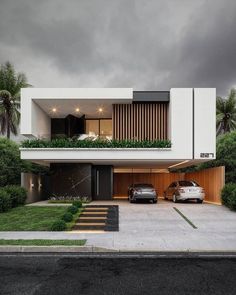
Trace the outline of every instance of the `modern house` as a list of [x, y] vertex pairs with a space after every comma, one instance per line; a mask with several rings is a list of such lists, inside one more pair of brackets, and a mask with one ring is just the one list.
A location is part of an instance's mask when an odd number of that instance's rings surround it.
[[[48, 144], [40, 145], [40, 141], [33, 146], [22, 145], [20, 158], [44, 165], [50, 166], [50, 175], [47, 181], [47, 190], [50, 195], [58, 195], [85, 196], [98, 200], [107, 200], [116, 197], [121, 197], [127, 195], [127, 186], [133, 182], [153, 182], [161, 196], [164, 187], [173, 179], [187, 177], [182, 173], [170, 173], [171, 169], [184, 167], [215, 159], [216, 145], [215, 125], [216, 101], [216, 90], [212, 88], [174, 88], [169, 91], [135, 91], [131, 88], [29, 88], [21, 90], [21, 134], [30, 139], [46, 139]], [[86, 142], [97, 141], [98, 139], [109, 143], [112, 139], [117, 141], [138, 142], [137, 146], [131, 148], [127, 146], [115, 147], [87, 147]], [[58, 140], [61, 144], [50, 145], [50, 141], [54, 142], [58, 138], [69, 138], [73, 141], [85, 142], [84, 146], [74, 147], [63, 146], [63, 140]], [[45, 185], [39, 179], [36, 184], [28, 179], [28, 184], [23, 180], [24, 185], [39, 190]], [[161, 142], [164, 146], [141, 144], [139, 142]]]

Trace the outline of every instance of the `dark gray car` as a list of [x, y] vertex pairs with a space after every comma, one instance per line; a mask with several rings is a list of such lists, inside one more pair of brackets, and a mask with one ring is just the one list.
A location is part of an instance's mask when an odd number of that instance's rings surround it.
[[157, 193], [155, 189], [152, 184], [132, 184], [128, 189], [128, 196], [130, 203], [135, 202], [138, 200], [149, 200], [153, 202], [153, 203], [157, 203]]

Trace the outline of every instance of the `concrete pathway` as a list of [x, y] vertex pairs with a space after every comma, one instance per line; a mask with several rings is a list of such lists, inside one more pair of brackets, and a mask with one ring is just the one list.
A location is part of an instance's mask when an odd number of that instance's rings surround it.
[[[231, 211], [223, 206], [209, 204], [179, 203], [175, 204], [170, 201], [160, 200], [158, 204], [131, 204], [126, 201], [111, 201], [93, 202], [90, 204], [109, 205], [107, 204], [119, 205], [120, 231], [116, 232], [85, 233], [83, 232], [0, 232], [0, 238], [11, 239], [30, 239], [34, 238], [43, 239], [87, 239], [87, 245], [109, 249], [125, 251], [236, 251], [236, 213]], [[194, 228], [172, 207], [175, 207], [194, 224], [198, 228]]]

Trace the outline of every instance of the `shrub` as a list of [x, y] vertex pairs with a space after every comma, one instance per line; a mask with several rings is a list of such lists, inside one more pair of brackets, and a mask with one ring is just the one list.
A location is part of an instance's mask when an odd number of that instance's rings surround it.
[[64, 231], [66, 228], [66, 222], [63, 220], [58, 220], [54, 222], [51, 227], [51, 231]]
[[67, 211], [73, 214], [76, 214], [78, 212], [78, 208], [75, 206], [72, 206], [68, 207]]
[[233, 210], [236, 210], [236, 184], [234, 183], [227, 183], [222, 190], [221, 195], [222, 203], [226, 206]]
[[67, 212], [63, 215], [62, 219], [66, 222], [71, 222], [73, 220], [73, 216], [72, 213], [68, 212]]
[[10, 210], [12, 205], [11, 203], [11, 199], [10, 197], [4, 189], [0, 189], [0, 212], [5, 212], [9, 210], [9, 208]]
[[3, 187], [8, 184], [20, 184], [21, 170], [23, 161], [20, 159], [20, 155], [19, 146], [14, 142], [6, 138], [0, 138], [0, 186]]
[[25, 201], [26, 201], [27, 193], [26, 189], [22, 187], [15, 185], [11, 185], [4, 187], [4, 189], [10, 197], [11, 198], [12, 206], [12, 207], [16, 207], [20, 205], [24, 205]]
[[236, 187], [231, 193], [229, 196], [227, 206], [232, 210], [236, 211]]
[[236, 184], [232, 183], [229, 183], [225, 185], [221, 192], [222, 205], [223, 204], [227, 206], [228, 206], [228, 201], [229, 197], [232, 193], [232, 191], [236, 189]]
[[73, 202], [72, 205], [78, 208], [81, 208], [82, 206], [82, 201], [78, 200], [77, 200]]

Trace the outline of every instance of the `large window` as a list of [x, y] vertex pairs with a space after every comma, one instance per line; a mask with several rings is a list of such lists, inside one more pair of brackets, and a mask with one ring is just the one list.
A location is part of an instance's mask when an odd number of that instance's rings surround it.
[[86, 119], [86, 134], [94, 135], [98, 135], [105, 138], [107, 137], [111, 137], [112, 135], [112, 120], [110, 119]]

